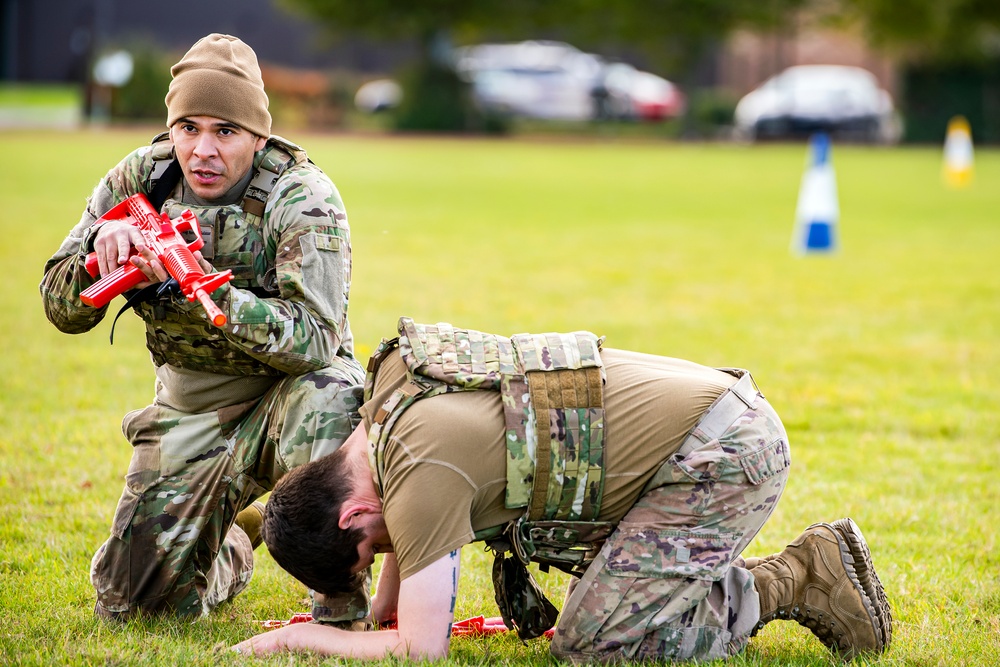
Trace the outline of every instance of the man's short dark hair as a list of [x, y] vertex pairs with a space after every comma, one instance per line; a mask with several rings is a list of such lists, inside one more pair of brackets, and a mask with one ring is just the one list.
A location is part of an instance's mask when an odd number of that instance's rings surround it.
[[352, 575], [351, 570], [359, 560], [358, 545], [364, 536], [362, 530], [355, 528], [344, 530], [339, 527], [340, 508], [352, 490], [350, 471], [343, 448], [329, 455], [294, 469], [278, 482], [266, 504], [262, 532], [270, 554], [280, 566], [308, 587], [320, 593], [328, 595], [355, 590], [364, 579], [363, 573]]

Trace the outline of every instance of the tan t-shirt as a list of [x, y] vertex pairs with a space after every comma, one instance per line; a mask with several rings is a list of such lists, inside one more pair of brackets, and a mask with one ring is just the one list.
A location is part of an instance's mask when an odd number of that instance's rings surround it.
[[[503, 524], [522, 515], [523, 509], [504, 508], [506, 473], [503, 409], [499, 393], [487, 391], [464, 391], [418, 400], [401, 415], [392, 429], [385, 453], [383, 512], [403, 580], [474, 539], [474, 531]], [[666, 459], [676, 451], [707, 408], [737, 379], [720, 371], [683, 360], [606, 348], [601, 354], [606, 369], [605, 402], [606, 475], [600, 520], [618, 522], [633, 505], [646, 482]], [[405, 367], [398, 354], [391, 354], [379, 367], [372, 399], [360, 409], [366, 428], [370, 428], [372, 416], [397, 387], [405, 382]]]

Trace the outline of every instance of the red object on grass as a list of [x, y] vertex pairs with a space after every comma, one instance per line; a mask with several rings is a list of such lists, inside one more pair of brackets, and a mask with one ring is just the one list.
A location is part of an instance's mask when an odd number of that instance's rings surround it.
[[[504, 633], [509, 631], [504, 622], [502, 617], [485, 617], [481, 615], [457, 621], [452, 624], [452, 636], [483, 636]], [[274, 620], [263, 621], [264, 629], [273, 629], [296, 623], [309, 622], [313, 620], [311, 613], [296, 613], [288, 621]], [[397, 629], [397, 623], [393, 620], [379, 624], [379, 629]], [[552, 639], [554, 632], [554, 628], [543, 633], [545, 637]]]

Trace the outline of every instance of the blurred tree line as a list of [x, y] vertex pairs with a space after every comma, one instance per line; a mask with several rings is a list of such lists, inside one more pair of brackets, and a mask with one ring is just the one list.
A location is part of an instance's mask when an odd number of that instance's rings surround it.
[[821, 3], [832, 22], [859, 22], [872, 44], [896, 55], [901, 64], [899, 104], [906, 112], [905, 140], [917, 142], [938, 142], [942, 140], [949, 119], [955, 114], [963, 114], [971, 124], [975, 142], [1000, 143], [1000, 3], [996, 0], [831, 0]]

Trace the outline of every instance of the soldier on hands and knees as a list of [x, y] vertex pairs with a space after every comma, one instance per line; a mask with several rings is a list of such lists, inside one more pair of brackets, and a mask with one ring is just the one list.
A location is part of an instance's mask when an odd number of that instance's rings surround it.
[[[381, 660], [387, 653], [421, 660], [447, 657], [457, 589], [460, 547], [482, 539], [497, 557], [493, 572], [497, 601], [506, 624], [524, 638], [536, 637], [555, 624], [551, 653], [571, 661], [708, 660], [736, 655], [765, 623], [778, 619], [794, 620], [809, 628], [830, 650], [845, 658], [887, 649], [891, 639], [891, 612], [860, 529], [850, 518], [812, 525], [778, 555], [745, 559], [740, 555], [771, 515], [786, 484], [790, 463], [789, 443], [781, 421], [745, 370], [711, 368], [682, 360], [607, 348], [591, 333], [496, 336], [443, 324], [421, 325], [403, 317], [397, 339], [386, 340], [370, 361], [361, 424], [338, 452], [296, 469], [278, 483], [265, 511], [264, 538], [276, 561], [310, 588], [328, 593], [351, 590], [377, 553], [385, 553], [373, 607], [376, 622], [397, 621], [395, 628], [350, 634], [326, 627], [293, 625], [249, 639], [233, 648], [241, 653], [301, 650]], [[575, 573], [559, 616], [524, 568], [529, 561]]]

